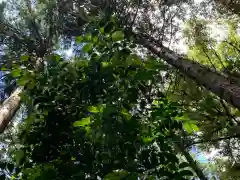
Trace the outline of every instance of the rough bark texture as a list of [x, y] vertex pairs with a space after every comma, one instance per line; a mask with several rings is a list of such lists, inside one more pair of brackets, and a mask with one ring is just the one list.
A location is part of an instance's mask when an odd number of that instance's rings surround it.
[[1, 134], [12, 119], [18, 109], [19, 109], [21, 101], [20, 93], [22, 92], [22, 88], [20, 87], [13, 92], [9, 98], [5, 100], [1, 106], [0, 113], [0, 132]]
[[160, 44], [156, 45], [156, 43], [150, 43], [147, 39], [143, 38], [141, 38], [137, 43], [141, 44], [148, 49], [154, 54], [161, 58], [169, 64], [177, 68], [178, 69], [187, 76], [191, 78], [200, 85], [202, 85], [218, 96], [225, 100], [237, 108], [240, 109], [240, 87], [232, 82], [226, 77], [225, 77], [218, 72], [211, 69], [198, 63], [185, 58]]

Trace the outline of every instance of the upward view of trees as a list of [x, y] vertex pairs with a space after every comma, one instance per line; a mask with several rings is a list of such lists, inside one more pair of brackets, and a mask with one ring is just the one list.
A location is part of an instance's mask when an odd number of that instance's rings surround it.
[[239, 1], [216, 1], [171, 0], [42, 0], [12, 0], [0, 2], [0, 113], [0, 179], [46, 180], [59, 179], [89, 179], [124, 180], [151, 179], [188, 180], [196, 179], [205, 180], [212, 179], [231, 180], [240, 179], [240, 150], [239, 146], [240, 130], [240, 68]]

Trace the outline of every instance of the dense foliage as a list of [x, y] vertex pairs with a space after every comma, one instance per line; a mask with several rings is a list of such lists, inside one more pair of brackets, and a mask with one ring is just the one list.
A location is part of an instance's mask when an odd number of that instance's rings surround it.
[[[151, 57], [143, 59], [127, 48], [133, 44], [125, 42], [122, 30], [113, 30], [110, 34], [106, 33], [107, 27], [100, 30], [95, 28], [93, 33], [77, 38], [78, 43], [84, 43], [83, 50], [85, 57], [77, 58], [72, 62], [67, 62], [57, 56], [50, 56], [44, 72], [27, 73], [20, 78], [18, 82], [23, 82], [27, 80], [26, 90], [23, 96], [27, 100], [31, 99], [35, 111], [24, 121], [20, 135], [22, 147], [14, 152], [18, 170], [23, 179], [97, 179], [98, 177], [108, 179], [136, 179], [140, 177], [149, 179], [154, 178], [183, 179], [194, 174], [190, 171], [183, 168], [190, 166], [185, 162], [181, 162], [175, 153], [175, 147], [179, 140], [177, 135], [183, 131], [181, 122], [174, 119], [182, 114], [176, 105], [168, 101], [158, 88], [161, 84], [159, 68], [165, 69], [165, 65], [158, 60]], [[174, 137], [176, 142], [171, 142]]]
[[[222, 95], [214, 94], [211, 88], [203, 88], [195, 76], [184, 71], [182, 57], [186, 58], [190, 64], [194, 61], [202, 67], [225, 78], [238, 88], [239, 84], [239, 37], [238, 30], [239, 18], [233, 15], [232, 19], [225, 16], [227, 12], [237, 14], [237, 8], [232, 9], [233, 5], [218, 1], [211, 2], [203, 1], [199, 4], [192, 1], [130, 1], [126, 0], [116, 1], [42, 0], [34, 2], [27, 0], [11, 1], [0, 5], [0, 29], [1, 99], [0, 115], [4, 115], [2, 109], [10, 102], [14, 102], [13, 94], [20, 89], [21, 106], [17, 102], [15, 117], [1, 135], [0, 179], [104, 179], [108, 180], [123, 179], [210, 179], [215, 177], [226, 180], [239, 179], [239, 110], [229, 105]], [[177, 53], [177, 59], [182, 63], [178, 66], [172, 62], [176, 57], [170, 50], [164, 51], [162, 47], [167, 44], [173, 49], [180, 47], [178, 35], [182, 23], [184, 25], [183, 36], [187, 39], [188, 53], [184, 56]], [[222, 41], [210, 35], [208, 27], [213, 19], [227, 27], [227, 36]], [[205, 164], [199, 163], [192, 153], [197, 149], [202, 153], [217, 150], [221, 156], [213, 158]], [[17, 13], [11, 16], [7, 13], [14, 9]], [[211, 80], [211, 73], [202, 75]], [[67, 55], [63, 53], [66, 49], [72, 53]], [[141, 44], [141, 37], [148, 43]]]

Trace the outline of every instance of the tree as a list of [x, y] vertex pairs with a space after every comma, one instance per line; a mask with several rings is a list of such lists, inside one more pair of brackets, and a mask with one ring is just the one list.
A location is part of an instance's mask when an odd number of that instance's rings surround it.
[[[34, 105], [34, 112], [21, 125], [21, 131], [19, 135], [22, 145], [13, 154], [17, 174], [24, 179], [95, 179], [99, 178], [110, 179], [164, 178], [173, 179], [188, 179], [193, 176], [191, 168], [200, 170], [192, 159], [188, 152], [184, 150], [184, 154], [191, 163], [182, 161], [174, 154], [174, 150], [181, 154], [182, 150], [174, 147], [181, 144], [182, 123], [174, 119], [182, 114], [177, 105], [169, 102], [161, 92], [159, 88], [161, 81], [159, 69], [165, 67], [158, 58], [152, 61], [152, 56], [144, 60], [129, 49], [133, 44], [124, 39], [123, 32], [117, 28], [112, 32], [106, 33], [107, 28], [98, 31], [96, 24], [91, 24], [89, 28], [97, 31], [90, 31], [86, 35], [77, 38], [78, 43], [84, 43], [83, 49], [84, 57], [76, 57], [75, 61], [67, 62], [54, 57], [48, 61], [48, 65], [43, 73], [27, 74], [20, 79], [35, 79], [26, 86], [24, 97], [30, 97]], [[195, 173], [202, 179], [206, 179], [201, 171]]]
[[[69, 95], [69, 97], [60, 96], [66, 92], [69, 92], [70, 90], [76, 90], [76, 97], [70, 100], [78, 100], [83, 104], [87, 102], [93, 105], [92, 109], [90, 113], [97, 114], [102, 113], [101, 110], [98, 109], [107, 109], [108, 112], [108, 107], [105, 108], [105, 104], [102, 102], [103, 100], [107, 101], [109, 105], [109, 102], [115, 102], [117, 98], [116, 97], [123, 97], [127, 95], [133, 96], [134, 93], [130, 92], [130, 95], [126, 92], [126, 94], [122, 93], [123, 87], [120, 86], [121, 88], [117, 87], [115, 88], [119, 94], [117, 96], [110, 96], [110, 101], [108, 96], [103, 98], [95, 97], [96, 94], [101, 97], [105, 94], [98, 87], [94, 86], [94, 83], [88, 82], [87, 85], [90, 83], [91, 87], [87, 89], [87, 92], [84, 91], [88, 98], [85, 99], [78, 99], [75, 85], [74, 87], [70, 85], [70, 87], [61, 87], [62, 80], [60, 84], [59, 79], [56, 77], [56, 71], [63, 72], [67, 71], [67, 73], [63, 73], [63, 75], [59, 77], [63, 78], [61, 80], [65, 78], [65, 75], [67, 76], [67, 81], [76, 83], [71, 81], [76, 76], [74, 68], [75, 68], [75, 64], [72, 69], [72, 64], [68, 65], [63, 63], [63, 67], [57, 63], [60, 60], [60, 57], [57, 55], [54, 56], [45, 56], [47, 61], [47, 67], [42, 68], [53, 75], [48, 79], [43, 70], [43, 74], [40, 73], [38, 71], [33, 71], [33, 74], [31, 74], [32, 70], [31, 68], [26, 70], [26, 72], [21, 70], [13, 71], [14, 73], [11, 74], [19, 74], [18, 72], [25, 72], [24, 76], [18, 77], [18, 83], [24, 85], [27, 94], [30, 91], [31, 93], [27, 97], [31, 97], [34, 101], [36, 106], [39, 108], [40, 105], [40, 109], [35, 109], [35, 112], [38, 112], [38, 114], [29, 117], [30, 120], [28, 119], [30, 123], [30, 129], [33, 128], [32, 132], [29, 135], [27, 131], [26, 136], [29, 138], [26, 142], [24, 141], [25, 145], [30, 148], [26, 150], [28, 151], [28, 156], [35, 159], [35, 162], [39, 164], [39, 166], [34, 166], [33, 169], [30, 168], [30, 172], [27, 172], [24, 175], [34, 174], [32, 171], [37, 170], [40, 171], [42, 168], [44, 172], [47, 171], [48, 172], [51, 171], [52, 175], [47, 177], [55, 176], [53, 170], [53, 164], [45, 164], [41, 162], [45, 158], [41, 156], [38, 151], [44, 152], [43, 154], [46, 155], [47, 159], [45, 159], [45, 162], [48, 162], [56, 159], [56, 154], [59, 154], [55, 152], [54, 148], [61, 152], [66, 153], [61, 149], [62, 147], [65, 151], [67, 148], [61, 145], [67, 145], [74, 149], [76, 146], [73, 145], [75, 143], [75, 139], [71, 136], [72, 131], [71, 131], [71, 124], [73, 123], [72, 120], [77, 120], [77, 123], [75, 125], [82, 127], [82, 123], [89, 123], [89, 116], [84, 116], [85, 119], [82, 119], [82, 121], [78, 121], [75, 116], [73, 116], [74, 112], [74, 108], [77, 105], [75, 103], [69, 102], [68, 98], [72, 96]], [[123, 24], [117, 25], [117, 28], [115, 26], [111, 27], [112, 21], [109, 21], [110, 16], [104, 19], [99, 19], [99, 22], [102, 22], [99, 24], [100, 28], [98, 29], [95, 27], [91, 27], [92, 29], [86, 29], [83, 34], [86, 34], [87, 41], [81, 41], [82, 36], [77, 37], [77, 41], [82, 43], [81, 45], [85, 44], [81, 50], [87, 52], [88, 54], [82, 57], [88, 58], [90, 56], [92, 57], [90, 65], [87, 63], [87, 65], [79, 65], [76, 63], [76, 66], [84, 70], [83, 74], [77, 70], [77, 76], [79, 73], [81, 78], [84, 80], [84, 77], [87, 74], [91, 81], [99, 78], [98, 76], [102, 74], [98, 74], [99, 72], [98, 71], [100, 66], [102, 68], [103, 67], [104, 70], [109, 70], [116, 74], [120, 73], [120, 78], [113, 77], [122, 82], [123, 79], [127, 78], [121, 74], [127, 73], [124, 71], [129, 68], [123, 67], [124, 70], [122, 71], [116, 71], [113, 67], [118, 67], [119, 64], [114, 64], [114, 66], [109, 69], [107, 68], [109, 66], [109, 62], [103, 61], [103, 64], [99, 65], [98, 61], [95, 60], [98, 59], [99, 53], [106, 55], [107, 57], [104, 58], [110, 60], [111, 63], [111, 58], [109, 58], [109, 49], [114, 49], [113, 45], [119, 47], [117, 52], [125, 53], [129, 55], [128, 49], [126, 48], [129, 45], [128, 42], [130, 38], [128, 39], [128, 28], [124, 28], [124, 31], [121, 30]], [[219, 93], [219, 89], [221, 87], [221, 83], [229, 83], [229, 79], [225, 78], [223, 75], [209, 69], [204, 66], [200, 65], [199, 63], [192, 63], [193, 62], [188, 60], [159, 44], [159, 41], [156, 41], [154, 38], [151, 38], [151, 36], [147, 36], [144, 33], [141, 33], [142, 31], [138, 30], [139, 33], [137, 33], [136, 40], [142, 46], [144, 43], [145, 47], [149, 48], [154, 53], [165, 59], [168, 63], [173, 65], [182, 71], [185, 74], [194, 79], [196, 79], [199, 84], [204, 84], [206, 82], [208, 84], [206, 86], [213, 89], [212, 91], [219, 94], [221, 98], [221, 93]], [[132, 91], [137, 92], [137, 90], [142, 88], [143, 94], [144, 96], [149, 96], [150, 102], [145, 102], [147, 100], [139, 103], [139, 106], [143, 106], [141, 113], [140, 114], [146, 115], [140, 118], [138, 117], [136, 119], [142, 122], [144, 118], [148, 117], [146, 116], [147, 113], [150, 111], [145, 107], [146, 104], [151, 104], [151, 99], [153, 96], [149, 90], [149, 88], [152, 90], [156, 90], [156, 87], [149, 87], [147, 80], [150, 80], [144, 76], [151, 77], [156, 76], [156, 78], [161, 78], [151, 71], [141, 72], [141, 68], [130, 66], [135, 63], [139, 65], [139, 62], [143, 62], [141, 60], [139, 61], [139, 57], [133, 54], [132, 56], [120, 56], [119, 58], [117, 55], [119, 55], [118, 53], [114, 54], [114, 59], [116, 59], [125, 62], [124, 59], [127, 59], [127, 65], [131, 67], [129, 71], [132, 72], [129, 74], [134, 75], [134, 73], [139, 73], [139, 70], [141, 73], [136, 76], [133, 76], [134, 80], [142, 76], [143, 80], [146, 80], [142, 82], [147, 83], [142, 86], [138, 84], [133, 84], [136, 85], [135, 89]], [[169, 129], [170, 132], [173, 128], [174, 132], [169, 133], [166, 137], [165, 135], [163, 137], [171, 140], [171, 146], [169, 147], [167, 146], [169, 149], [174, 149], [174, 145], [180, 145], [175, 142], [174, 144], [174, 137], [175, 134], [178, 137], [180, 136], [181, 140], [184, 139], [183, 142], [189, 139], [187, 137], [185, 140], [185, 135], [183, 139], [184, 131], [191, 130], [191, 127], [196, 127], [193, 124], [185, 123], [185, 130], [176, 128], [177, 130], [175, 132], [174, 125], [173, 127], [169, 127], [166, 124], [169, 124], [170, 122], [174, 124], [175, 122], [169, 120], [163, 123], [167, 123], [163, 125], [167, 127], [166, 129]], [[96, 48], [90, 40], [93, 40], [93, 42], [99, 41], [97, 36], [93, 34], [98, 32], [98, 31], [106, 32], [107, 29], [110, 28], [110, 35], [107, 36], [114, 41], [115, 43], [112, 44], [101, 44], [101, 48], [98, 49], [99, 52], [95, 54], [90, 53], [93, 47]], [[89, 169], [91, 169], [90, 172], [96, 172], [100, 176], [104, 177], [105, 173], [110, 171], [108, 167], [107, 170], [101, 168], [102, 164], [104, 164], [102, 161], [95, 164], [88, 164]], [[218, 80], [219, 84], [216, 86], [203, 79], [200, 75], [195, 72], [197, 69], [200, 69], [200, 72], [204, 73], [206, 72], [209, 75], [205, 77], [211, 77], [213, 76]], [[197, 174], [201, 178], [204, 179], [201, 171], [199, 171], [199, 168], [196, 166], [194, 160], [191, 159], [191, 157], [187, 156], [185, 147], [180, 151], [185, 154], [185, 157], [188, 157], [188, 161], [191, 162], [191, 167], [195, 167], [193, 168]], [[37, 129], [38, 126], [35, 123], [31, 124], [31, 122], [35, 121], [33, 119], [35, 119], [37, 122], [39, 119], [41, 126], [46, 127], [44, 124], [41, 124], [41, 120], [44, 120], [44, 122], [47, 122], [48, 127], [51, 129], [48, 131], [44, 131], [44, 128]], [[51, 142], [56, 146], [52, 149], [49, 146], [43, 146], [50, 149], [42, 149], [43, 145], [38, 146], [38, 142], [49, 144], [47, 143], [47, 139], [51, 139]], [[172, 106], [168, 106], [168, 102], [163, 101], [164, 107], [162, 110], [163, 112], [168, 112], [168, 111], [175, 113], [176, 112], [171, 110], [171, 108], [169, 110], [168, 107], [172, 107]], [[119, 132], [122, 135], [120, 139], [123, 140], [124, 143], [126, 141], [125, 133], [130, 133], [118, 129], [116, 127], [115, 132]], [[95, 147], [97, 149], [101, 146], [97, 143], [92, 141], [91, 139], [88, 141], [92, 145], [86, 146], [88, 148]], [[43, 139], [38, 139], [38, 142], [35, 142], [31, 138], [34, 137], [35, 133], [42, 136], [43, 134]], [[89, 155], [84, 148], [83, 152], [85, 153], [86, 157], [92, 158], [96, 153], [91, 151]], [[55, 142], [52, 138], [53, 134], [50, 133], [54, 132], [55, 129], [57, 132], [54, 137], [61, 137], [60, 140]], [[122, 40], [123, 37], [127, 38], [124, 40], [126, 46], [121, 46], [115, 40], [118, 41]], [[159, 68], [154, 70], [155, 71], [159, 70], [162, 66], [158, 66], [158, 64], [151, 64], [146, 65], [148, 67], [154, 66], [155, 68]], [[111, 77], [111, 73], [107, 74], [107, 77], [104, 76], [104, 82], [100, 80], [96, 81], [105, 85], [105, 78]], [[122, 114], [128, 116], [129, 112], [131, 111], [131, 108], [124, 104], [124, 107], [127, 106], [126, 110], [129, 111]], [[65, 169], [67, 160], [60, 163], [61, 169]], [[105, 153], [106, 150], [112, 150], [113, 145], [109, 146], [101, 152]], [[31, 142], [35, 143], [35, 151], [31, 151]], [[117, 111], [126, 111], [120, 107], [113, 107]], [[67, 36], [72, 35], [72, 33], [76, 33], [76, 31], [70, 31], [69, 29]], [[36, 82], [36, 78], [38, 81], [41, 81], [41, 86], [36, 85], [34, 82]], [[123, 119], [124, 123], [126, 120], [126, 117], [119, 116], [120, 120]], [[69, 133], [69, 136], [62, 136], [61, 133], [64, 134], [66, 130], [67, 133]], [[121, 157], [127, 157], [127, 159], [130, 159], [129, 162], [132, 162], [128, 155], [122, 155]], [[90, 117], [90, 122], [95, 122], [95, 116], [91, 119], [92, 117]], [[52, 102], [56, 102], [54, 98], [61, 98], [57, 99], [57, 104], [51, 105]], [[51, 122], [52, 119], [60, 119], [60, 121], [54, 121], [52, 125]], [[22, 156], [22, 151], [20, 150], [17, 159]], [[127, 87], [132, 85], [132, 80], [131, 83], [125, 82]], [[121, 125], [120, 123], [120, 127], [127, 127], [128, 123]], [[151, 141], [151, 137], [147, 137], [144, 141]], [[149, 148], [147, 154], [155, 153], [150, 151], [149, 149], [153, 148], [151, 144], [151, 148]], [[94, 68], [98, 72], [96, 75], [95, 72], [92, 74], [90, 72], [92, 72]], [[66, 122], [66, 124], [57, 125], [61, 121]], [[119, 149], [116, 148], [114, 153], [119, 154]], [[137, 129], [142, 132], [138, 125], [135, 124], [134, 127], [137, 127]], [[190, 71], [186, 71], [186, 65], [190, 67]], [[49, 83], [48, 80], [51, 81], [51, 86], [45, 85], [46, 83]], [[143, 170], [148, 172], [149, 169], [144, 166]], [[67, 114], [69, 117], [66, 117], [65, 114], [61, 114], [62, 112], [68, 112]], [[45, 96], [39, 98], [38, 96], [39, 94], [44, 94]], [[66, 159], [69, 160], [70, 155], [73, 155], [68, 153]], [[91, 178], [96, 178], [96, 176], [87, 174], [87, 176], [91, 176]], [[68, 174], [67, 177], [69, 177], [69, 175], [74, 174], [73, 172], [70, 173], [68, 172], [65, 173]], [[110, 131], [110, 135], [115, 137], [116, 135]], [[24, 83], [26, 79], [23, 79], [27, 77], [27, 82], [30, 81], [30, 83]], [[138, 135], [135, 134], [133, 139], [137, 139]], [[112, 80], [108, 81], [111, 88]], [[58, 94], [58, 90], [63, 92], [60, 95]], [[104, 23], [108, 21], [108, 25], [106, 27]], [[48, 110], [52, 108], [52, 112], [50, 112], [50, 116]], [[137, 71], [132, 70], [131, 68], [137, 68]], [[23, 96], [22, 102], [27, 102], [23, 100], [26, 96]], [[154, 127], [161, 127], [162, 124], [158, 126], [153, 125]], [[65, 156], [60, 154], [61, 158], [65, 158]], [[63, 31], [60, 33], [65, 34], [67, 31]], [[96, 104], [96, 102], [100, 101], [100, 108], [98, 103]], [[47, 100], [48, 103], [44, 104], [44, 101]], [[71, 78], [66, 75], [68, 72]], [[83, 88], [86, 83], [83, 81]], [[55, 110], [55, 108], [58, 108], [58, 104], [60, 109]], [[133, 99], [130, 102], [134, 101], [138, 105], [135, 100]], [[75, 163], [79, 163], [75, 161], [73, 156], [73, 160]], [[229, 97], [225, 96], [230, 102]], [[84, 128], [87, 131], [89, 127], [88, 125], [86, 129]], [[151, 23], [148, 24], [149, 27], [151, 27]], [[175, 118], [173, 114], [170, 117]], [[116, 166], [110, 163], [112, 167]], [[130, 45], [134, 46], [135, 42]], [[175, 167], [172, 167], [170, 169], [173, 170]], [[68, 83], [66, 82], [64, 85], [68, 85]], [[96, 134], [93, 135], [96, 136], [96, 139], [98, 139]], [[160, 47], [160, 50], [155, 47]], [[41, 53], [38, 53], [37, 58]], [[33, 63], [33, 68], [36, 65]], [[85, 66], [88, 66], [86, 67], [87, 70], [85, 71]], [[152, 124], [148, 121], [147, 124]], [[150, 133], [153, 130], [150, 128]], [[69, 140], [69, 145], [66, 139]], [[143, 158], [143, 161], [148, 161]], [[81, 177], [86, 177], [81, 174]], [[111, 157], [108, 157], [107, 159], [111, 159]], [[23, 60], [25, 57], [20, 58]], [[120, 63], [120, 67], [123, 65]], [[108, 86], [104, 87], [108, 89]], [[55, 89], [57, 87], [61, 89]], [[53, 96], [53, 99], [49, 98]], [[50, 103], [50, 100], [54, 100]], [[181, 116], [181, 113], [177, 114]], [[122, 165], [127, 163], [121, 163]], [[155, 82], [157, 79], [154, 78]], [[53, 83], [59, 82], [58, 84]], [[82, 110], [80, 107], [79, 111]], [[150, 5], [147, 3], [145, 5]], [[143, 69], [146, 68], [145, 65]], [[45, 90], [49, 88], [50, 90]], [[67, 111], [62, 111], [63, 109]], [[58, 116], [53, 116], [57, 114]], [[156, 157], [161, 157], [158, 155]], [[96, 169], [91, 167], [96, 167]], [[235, 84], [238, 87], [237, 83]], [[108, 131], [110, 128], [107, 128]], [[114, 144], [117, 147], [117, 144]], [[102, 156], [99, 157], [102, 159]], [[135, 169], [134, 173], [137, 170]], [[86, 171], [83, 171], [84, 174]], [[72, 19], [70, 17], [67, 18]], [[130, 35], [132, 31], [130, 31]], [[134, 63], [132, 61], [134, 59]], [[66, 69], [63, 68], [68, 67]], [[93, 94], [93, 98], [91, 98]], [[123, 99], [127, 101], [127, 99]], [[150, 117], [152, 117], [152, 113]], [[98, 129], [102, 129], [98, 127]], [[162, 132], [161, 130], [157, 130]], [[127, 172], [123, 172], [123, 174]], [[97, 32], [94, 31], [98, 30]], [[115, 57], [116, 54], [117, 58]], [[71, 139], [72, 137], [74, 140]], [[126, 148], [127, 150], [129, 147]], [[106, 163], [108, 166], [109, 164]], [[110, 70], [112, 68], [113, 70]], [[156, 84], [153, 85], [156, 86]], [[82, 100], [85, 100], [82, 102]], [[105, 144], [108, 145], [108, 143]], [[138, 161], [141, 162], [141, 160]], [[56, 162], [59, 163], [59, 161]], [[97, 172], [95, 171], [97, 169]]]
[[[238, 95], [239, 88], [237, 84], [232, 84], [228, 79], [217, 72], [213, 71], [207, 67], [194, 62], [183, 57], [171, 50], [163, 46], [158, 41], [154, 45], [153, 41], [156, 42], [156, 40], [152, 38], [150, 39], [144, 35], [140, 34], [140, 40], [138, 35], [138, 43], [139, 43], [149, 49], [152, 53], [157, 55], [162, 58], [168, 63], [172, 65], [178, 69], [189, 77], [193, 78], [197, 83], [204, 86], [208, 89], [236, 107], [239, 108], [240, 105]], [[51, 47], [52, 40], [50, 39], [55, 35], [52, 31], [48, 36], [44, 38], [49, 42], [47, 45], [41, 40], [42, 38], [38, 38], [35, 40], [39, 40], [40, 44], [36, 50], [37, 57], [40, 57], [44, 55], [47, 49]], [[1, 116], [5, 118], [2, 119], [1, 128], [3, 130], [5, 126], [11, 119], [13, 113], [7, 113], [6, 116]], [[15, 106], [12, 107], [14, 113], [19, 107], [19, 103], [15, 103]], [[8, 36], [11, 37], [18, 37], [14, 31], [13, 34], [15, 36]], [[78, 17], [75, 12], [72, 17]], [[7, 33], [6, 29], [3, 31]], [[50, 14], [48, 17], [52, 17]], [[60, 21], [60, 27], [62, 27]], [[36, 28], [32, 30], [36, 31]], [[28, 39], [26, 36], [24, 39]], [[149, 22], [150, 26], [152, 24]], [[38, 35], [34, 37], [39, 37]], [[8, 104], [4, 104], [7, 106]], [[31, 47], [33, 46], [28, 46]]]

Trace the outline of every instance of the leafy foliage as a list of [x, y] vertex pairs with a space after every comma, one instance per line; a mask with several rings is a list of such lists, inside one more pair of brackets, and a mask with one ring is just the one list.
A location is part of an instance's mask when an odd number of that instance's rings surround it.
[[170, 138], [176, 136], [175, 132], [182, 131], [182, 123], [173, 119], [181, 114], [176, 105], [168, 101], [158, 88], [161, 82], [159, 67], [166, 67], [156, 58], [154, 62], [151, 58], [143, 59], [132, 52], [130, 48], [131, 44], [124, 39], [124, 33], [121, 29], [115, 30], [116, 25], [107, 33], [99, 31], [102, 27], [91, 23], [88, 28], [92, 30], [87, 35], [77, 38], [78, 43], [85, 44], [82, 49], [83, 57], [77, 58], [71, 63], [57, 58], [49, 58], [44, 72], [28, 71], [20, 77], [21, 81], [27, 81], [23, 98], [27, 103], [30, 99], [34, 107], [33, 113], [23, 122], [19, 136], [22, 146], [14, 153], [17, 170], [15, 174], [24, 179], [92, 179], [102, 178], [107, 179], [127, 179], [147, 178], [185, 179], [194, 175], [192, 171], [184, 170], [185, 166], [181, 163], [175, 153], [175, 144]]

